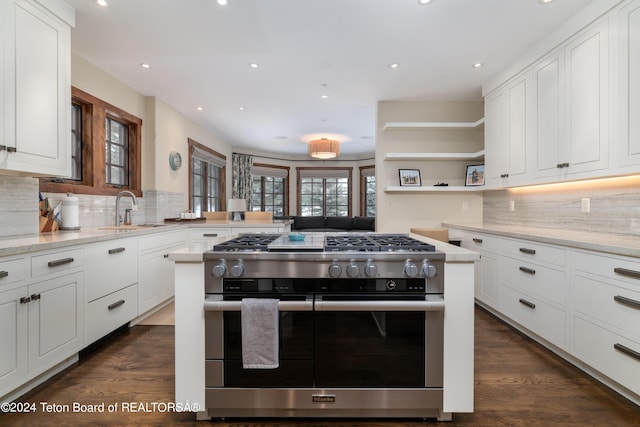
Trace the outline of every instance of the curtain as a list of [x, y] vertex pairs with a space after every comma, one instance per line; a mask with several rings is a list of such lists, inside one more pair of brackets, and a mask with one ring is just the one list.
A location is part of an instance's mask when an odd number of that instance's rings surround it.
[[243, 154], [233, 153], [232, 158], [232, 198], [237, 199], [244, 199], [247, 203], [247, 210], [251, 212], [251, 190], [252, 180], [251, 171], [253, 160], [252, 156]]

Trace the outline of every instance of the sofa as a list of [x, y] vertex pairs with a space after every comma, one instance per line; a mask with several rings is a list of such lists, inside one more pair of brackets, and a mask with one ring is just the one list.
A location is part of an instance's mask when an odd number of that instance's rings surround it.
[[375, 231], [375, 217], [366, 217], [362, 216], [348, 217], [322, 216], [292, 216], [293, 222], [291, 227], [292, 231], [307, 232], [371, 232]]

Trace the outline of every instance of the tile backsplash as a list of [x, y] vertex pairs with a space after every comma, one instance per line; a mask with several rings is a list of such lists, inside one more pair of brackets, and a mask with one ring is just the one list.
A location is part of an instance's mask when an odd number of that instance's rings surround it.
[[[12, 177], [0, 176], [0, 237], [38, 233], [39, 228], [38, 221], [39, 210], [38, 206], [39, 182], [37, 178]], [[138, 210], [132, 213], [132, 223], [162, 223], [165, 218], [177, 217], [184, 208], [186, 194], [180, 193], [148, 190], [143, 192], [143, 197], [138, 198]], [[115, 196], [77, 195], [79, 203], [79, 221], [81, 228], [108, 226], [115, 224]], [[54, 207], [67, 195], [59, 193], [42, 193], [43, 197], [47, 197]], [[132, 206], [131, 198], [121, 198], [121, 211]]]
[[[539, 186], [484, 192], [483, 209], [483, 222], [489, 224], [525, 225], [544, 228], [633, 235], [640, 235], [640, 176], [635, 176]], [[589, 212], [583, 212], [583, 198], [589, 200], [584, 203], [589, 204]], [[513, 200], [514, 210], [510, 211], [510, 204]]]

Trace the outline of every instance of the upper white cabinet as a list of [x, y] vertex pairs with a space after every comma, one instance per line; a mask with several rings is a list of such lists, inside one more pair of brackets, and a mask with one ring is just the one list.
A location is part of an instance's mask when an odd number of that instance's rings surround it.
[[485, 99], [485, 180], [487, 187], [502, 187], [524, 182], [528, 177], [529, 168], [527, 163], [530, 134], [528, 123], [528, 103], [530, 87], [529, 74], [525, 73], [515, 78]]
[[618, 17], [620, 42], [619, 47], [619, 91], [620, 97], [619, 125], [619, 137], [617, 161], [623, 173], [636, 172], [640, 171], [640, 118], [640, 0], [633, 0], [621, 9]]
[[0, 7], [2, 23], [0, 49], [2, 88], [2, 114], [0, 118], [0, 173], [36, 176], [69, 176], [71, 168], [70, 109], [70, 27], [74, 22], [74, 11], [62, 0], [50, 0], [42, 4], [32, 0], [3, 1]]
[[616, 8], [593, 15], [583, 28], [564, 40], [548, 41], [549, 49], [546, 54], [521, 60], [520, 74], [502, 84], [498, 82], [485, 96], [485, 152], [488, 186], [504, 187], [619, 175], [640, 172], [640, 121], [633, 119], [640, 116], [640, 0], [621, 1]]

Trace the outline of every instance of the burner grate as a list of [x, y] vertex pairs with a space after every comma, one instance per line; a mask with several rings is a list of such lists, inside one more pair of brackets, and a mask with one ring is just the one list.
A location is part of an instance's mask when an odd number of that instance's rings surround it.
[[268, 251], [268, 246], [280, 236], [279, 234], [246, 234], [230, 240], [216, 244], [213, 248], [214, 251]]
[[367, 235], [356, 235], [330, 235], [325, 237], [325, 251], [329, 252], [350, 251], [381, 252], [394, 252], [403, 251], [426, 252], [431, 252], [435, 251], [435, 246], [417, 240], [406, 235], [398, 234], [389, 234], [377, 235], [373, 234]]

